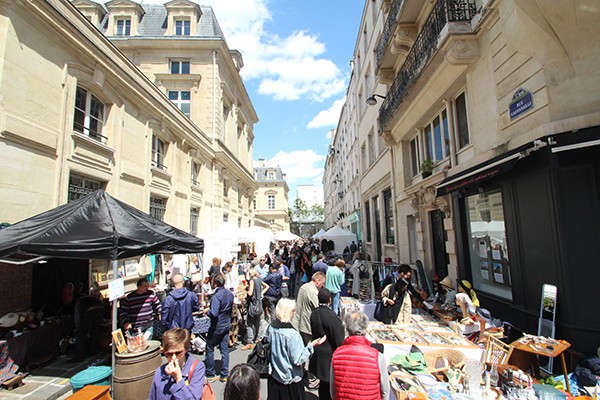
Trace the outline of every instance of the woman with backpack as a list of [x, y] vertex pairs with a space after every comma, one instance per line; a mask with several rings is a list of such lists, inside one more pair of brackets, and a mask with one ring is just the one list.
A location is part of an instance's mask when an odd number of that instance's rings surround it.
[[254, 346], [254, 342], [258, 340], [258, 333], [259, 333], [261, 317], [263, 313], [262, 304], [262, 296], [269, 286], [263, 282], [259, 275], [258, 271], [253, 268], [248, 271], [249, 281], [246, 302], [246, 344], [242, 348], [242, 350], [251, 350]]

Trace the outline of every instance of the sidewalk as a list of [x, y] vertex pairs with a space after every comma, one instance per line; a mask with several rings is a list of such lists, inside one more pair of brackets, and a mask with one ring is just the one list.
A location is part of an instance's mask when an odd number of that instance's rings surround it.
[[110, 365], [110, 355], [104, 356], [100, 354], [86, 359], [78, 363], [67, 363], [69, 356], [60, 356], [44, 367], [33, 370], [23, 381], [24, 385], [20, 387], [10, 390], [0, 389], [0, 399], [13, 400], [53, 400], [67, 398], [72, 392], [72, 388], [70, 384], [70, 379], [76, 374], [92, 365]]

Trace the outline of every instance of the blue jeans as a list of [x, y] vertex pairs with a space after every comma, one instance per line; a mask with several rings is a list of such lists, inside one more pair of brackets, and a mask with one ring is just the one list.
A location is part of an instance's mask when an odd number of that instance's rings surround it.
[[216, 375], [214, 364], [214, 350], [216, 346], [219, 346], [221, 354], [221, 369], [220, 376], [223, 378], [228, 376], [229, 358], [229, 354], [228, 339], [229, 329], [221, 332], [209, 332], [206, 344], [206, 351], [205, 362], [206, 370], [205, 374], [207, 378]]
[[337, 315], [339, 315], [339, 308], [340, 296], [341, 292], [336, 292], [338, 293], [332, 293], [332, 308], [333, 312]]

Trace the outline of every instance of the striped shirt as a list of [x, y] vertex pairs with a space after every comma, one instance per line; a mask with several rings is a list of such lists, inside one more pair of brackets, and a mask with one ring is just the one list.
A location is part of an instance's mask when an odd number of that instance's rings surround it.
[[120, 312], [120, 316], [123, 324], [130, 322], [134, 328], [140, 327], [144, 329], [152, 325], [154, 318], [154, 314], [160, 315], [161, 311], [161, 305], [154, 291], [150, 290], [142, 294], [139, 294], [135, 291], [130, 293], [121, 301]]

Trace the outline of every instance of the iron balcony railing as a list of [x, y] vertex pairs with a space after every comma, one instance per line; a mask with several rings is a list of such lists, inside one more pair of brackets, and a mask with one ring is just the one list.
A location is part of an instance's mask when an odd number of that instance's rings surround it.
[[379, 121], [380, 127], [382, 131], [418, 78], [437, 50], [437, 45], [440, 32], [448, 22], [470, 21], [476, 13], [476, 0], [438, 0], [419, 33], [389, 91], [379, 111]]
[[381, 62], [386, 49], [394, 33], [397, 22], [398, 15], [400, 11], [405, 0], [393, 0], [390, 11], [387, 18], [377, 47], [375, 51], [376, 61], [378, 68], [381, 66]]

